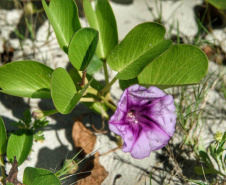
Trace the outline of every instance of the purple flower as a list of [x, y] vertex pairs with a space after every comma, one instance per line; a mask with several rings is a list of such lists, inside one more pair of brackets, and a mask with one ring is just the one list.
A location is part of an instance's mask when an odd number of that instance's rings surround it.
[[117, 109], [114, 114], [110, 119], [109, 123], [109, 127], [111, 131], [120, 136], [121, 136], [124, 141], [122, 149], [125, 152], [130, 152], [133, 158], [141, 159], [149, 156], [152, 151], [157, 150], [165, 146], [173, 135], [175, 130], [176, 118], [174, 101], [172, 95], [167, 95], [161, 90], [156, 87], [150, 87], [147, 89], [144, 87], [137, 85], [133, 85], [126, 89], [123, 93], [118, 103]]

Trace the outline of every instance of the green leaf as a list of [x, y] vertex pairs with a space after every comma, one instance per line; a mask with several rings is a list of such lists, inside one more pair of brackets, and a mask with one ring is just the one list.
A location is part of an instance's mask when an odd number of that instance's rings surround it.
[[14, 158], [15, 155], [17, 160], [18, 161], [18, 165], [21, 165], [26, 159], [29, 154], [32, 147], [33, 140], [33, 136], [31, 132], [27, 130], [17, 130], [17, 131], [11, 134], [8, 141], [7, 150], [7, 157], [11, 163], [13, 162]]
[[224, 0], [207, 0], [205, 1], [211, 4], [217, 8], [217, 9], [226, 10], [226, 1]]
[[6, 183], [6, 185], [15, 185], [12, 183]]
[[65, 69], [61, 68], [57, 68], [53, 73], [51, 79], [51, 93], [54, 104], [58, 111], [63, 114], [66, 114], [72, 111], [72, 110], [75, 106], [77, 104], [73, 102], [73, 99], [77, 91], [73, 81], [70, 76]]
[[5, 154], [6, 150], [7, 142], [7, 135], [5, 126], [2, 118], [0, 116], [0, 156]]
[[211, 160], [208, 155], [206, 151], [204, 151], [200, 150], [199, 153], [199, 155], [203, 162], [209, 167], [213, 167], [212, 161]]
[[37, 168], [36, 168], [29, 167], [25, 168], [23, 176], [23, 184], [30, 185], [61, 185], [60, 180], [50, 171], [45, 169]]
[[106, 58], [109, 53], [118, 43], [118, 39], [117, 26], [114, 14], [108, 0], [95, 0], [95, 7], [93, 10], [90, 0], [83, 0], [83, 5], [86, 16], [91, 27], [96, 28], [99, 32], [99, 42], [97, 48], [96, 54], [97, 54], [99, 58]]
[[76, 89], [80, 89], [81, 88], [80, 85], [82, 81], [82, 77], [80, 76], [82, 76], [82, 72], [80, 71], [79, 71], [73, 67], [72, 66], [69, 70], [69, 72], [68, 72], [73, 81], [75, 85]]
[[138, 79], [136, 78], [132, 78], [134, 79], [126, 80], [119, 80], [119, 83], [120, 87], [123, 91], [130, 86], [134, 84], [138, 84]]
[[95, 29], [91, 28], [82, 28], [74, 34], [68, 48], [68, 56], [73, 66], [77, 69], [81, 71], [83, 71], [87, 68], [93, 57], [95, 53], [98, 42], [98, 33]]
[[58, 111], [63, 114], [67, 114], [70, 113], [79, 101], [89, 86], [92, 81], [92, 80], [87, 83], [81, 91], [77, 92], [76, 88], [73, 81], [70, 76], [65, 69], [61, 68], [57, 68], [53, 73], [52, 75], [51, 82], [51, 93], [54, 104]]
[[103, 64], [103, 63], [95, 54], [90, 64], [87, 69], [87, 73], [90, 75], [92, 75], [97, 72], [102, 68]]
[[163, 26], [159, 24], [150, 22], [148, 23], [144, 23], [137, 26], [130, 31], [119, 45], [113, 50], [112, 50], [107, 59], [109, 65], [113, 70], [118, 71], [117, 78], [119, 79], [126, 80], [134, 78], [139, 75], [140, 72], [150, 63], [158, 57], [168, 49], [172, 44], [172, 40], [164, 40], [165, 30]]
[[79, 20], [77, 7], [74, 1], [75, 0], [51, 0], [51, 1], [48, 8], [48, 6], [45, 1], [46, 0], [42, 0], [43, 7], [52, 26], [56, 35], [58, 42], [62, 50], [66, 53], [68, 53], [68, 49], [69, 43], [71, 39], [75, 32], [81, 28], [81, 26]]
[[43, 132], [45, 131], [38, 131], [37, 133], [33, 135], [34, 140], [37, 141], [41, 141], [45, 140], [45, 138]]
[[54, 70], [45, 65], [38, 62], [32, 61], [17, 61], [19, 62], [14, 62], [4, 65], [0, 67], [0, 87], [2, 88], [1, 92], [12, 95], [21, 97], [38, 98], [51, 98], [50, 93], [50, 77], [53, 71]]
[[194, 46], [190, 45], [173, 45], [163, 54], [151, 63], [142, 71], [138, 77], [139, 84], [159, 86], [164, 89], [169, 87], [182, 85], [195, 84], [199, 83], [202, 78], [204, 77], [207, 72], [208, 68], [208, 60], [204, 52], [198, 48]]
[[203, 175], [206, 174], [204, 175], [211, 174], [216, 174], [219, 172], [213, 168], [203, 168], [198, 166], [194, 168], [195, 173], [197, 173], [199, 175]]

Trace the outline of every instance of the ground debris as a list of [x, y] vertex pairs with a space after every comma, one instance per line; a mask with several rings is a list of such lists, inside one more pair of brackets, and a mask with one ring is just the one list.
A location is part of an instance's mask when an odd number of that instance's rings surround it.
[[[79, 174], [77, 179], [77, 184], [82, 185], [86, 185], [88, 184], [93, 185], [97, 185], [102, 183], [107, 176], [108, 174], [104, 167], [100, 165], [99, 160], [99, 152], [96, 152], [95, 155], [84, 161], [84, 165], [80, 171], [81, 172], [88, 172]], [[82, 118], [78, 118], [75, 122], [73, 127], [72, 134], [73, 141], [76, 147], [76, 148], [83, 149], [83, 151], [79, 157], [84, 159], [86, 155], [92, 153], [94, 146], [96, 142], [96, 136], [88, 129], [82, 124]]]

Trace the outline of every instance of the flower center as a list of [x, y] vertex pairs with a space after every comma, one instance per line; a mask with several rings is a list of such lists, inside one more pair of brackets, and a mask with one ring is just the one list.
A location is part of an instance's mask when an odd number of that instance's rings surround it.
[[136, 117], [136, 111], [132, 109], [127, 113], [126, 119], [131, 123], [136, 123], [137, 125], [138, 121]]

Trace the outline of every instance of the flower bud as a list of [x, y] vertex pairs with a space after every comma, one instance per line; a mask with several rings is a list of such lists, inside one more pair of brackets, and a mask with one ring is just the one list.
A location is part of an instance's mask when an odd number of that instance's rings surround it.
[[67, 171], [67, 174], [73, 174], [78, 170], [78, 166], [76, 162], [73, 160], [66, 160], [66, 167], [65, 171]]
[[44, 113], [42, 113], [44, 112], [40, 110], [36, 110], [32, 112], [32, 117], [39, 120], [45, 117]]
[[31, 2], [27, 2], [29, 3], [26, 3], [24, 7], [24, 11], [27, 15], [31, 15], [35, 13], [35, 7], [33, 3]]
[[217, 132], [214, 137], [216, 142], [218, 143], [222, 140], [223, 134], [221, 131], [217, 131]]

